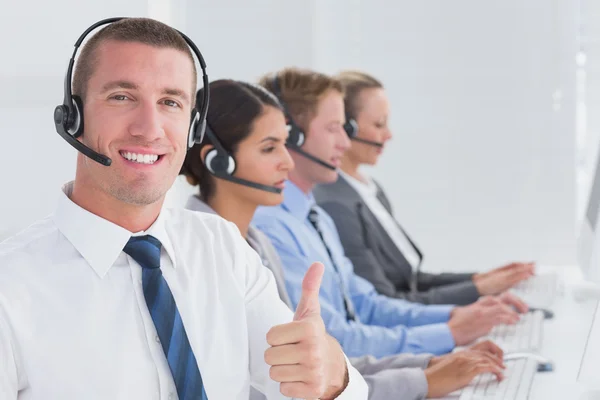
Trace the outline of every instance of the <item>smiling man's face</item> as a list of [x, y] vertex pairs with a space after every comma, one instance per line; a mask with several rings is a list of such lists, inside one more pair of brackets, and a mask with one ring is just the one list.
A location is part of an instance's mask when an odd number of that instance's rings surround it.
[[81, 140], [88, 146], [112, 159], [112, 166], [105, 167], [79, 154], [77, 177], [96, 190], [125, 203], [140, 206], [162, 201], [179, 172], [186, 153], [193, 95], [193, 65], [187, 53], [171, 48], [161, 48], [140, 43], [109, 40], [99, 45], [93, 73], [90, 77], [84, 102], [84, 133]]

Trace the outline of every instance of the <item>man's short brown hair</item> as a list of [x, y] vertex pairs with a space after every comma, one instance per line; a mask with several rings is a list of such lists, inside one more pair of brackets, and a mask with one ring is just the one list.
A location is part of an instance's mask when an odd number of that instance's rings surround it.
[[273, 93], [276, 93], [274, 81], [277, 77], [280, 93], [277, 93], [281, 98], [294, 121], [298, 126], [306, 132], [309, 124], [316, 115], [318, 103], [324, 96], [332, 90], [336, 91], [343, 95], [344, 91], [342, 84], [337, 78], [318, 72], [307, 69], [295, 68], [286, 68], [273, 74], [268, 74], [259, 79], [259, 84]]
[[170, 48], [182, 51], [187, 54], [193, 64], [193, 84], [191, 98], [195, 99], [195, 94], [197, 82], [197, 73], [194, 58], [186, 41], [176, 30], [161, 22], [146, 18], [127, 18], [106, 26], [96, 33], [85, 43], [77, 60], [74, 72], [72, 88], [73, 94], [80, 96], [84, 101], [86, 95], [88, 82], [94, 71], [97, 61], [97, 50], [101, 43], [108, 40], [112, 40], [124, 42], [136, 42], [160, 48]]

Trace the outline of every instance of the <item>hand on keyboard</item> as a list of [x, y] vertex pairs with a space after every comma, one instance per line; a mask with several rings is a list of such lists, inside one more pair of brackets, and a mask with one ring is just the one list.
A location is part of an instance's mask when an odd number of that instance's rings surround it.
[[529, 312], [529, 306], [520, 298], [512, 293], [508, 292], [505, 292], [498, 296], [498, 299], [503, 303], [507, 305], [515, 308], [517, 312], [521, 313], [521, 314]]
[[494, 326], [501, 324], [513, 325], [519, 321], [519, 315], [512, 309], [494, 297], [484, 297], [476, 302], [468, 306], [454, 308], [451, 313], [451, 317], [448, 323], [451, 332], [457, 346], [463, 346], [471, 343], [477, 339], [488, 334]]
[[477, 376], [481, 374], [488, 373], [494, 374], [498, 380], [502, 380], [504, 365], [501, 359], [487, 350], [468, 349], [439, 357], [434, 357], [425, 371], [426, 378], [428, 383], [428, 398], [437, 398], [445, 396], [467, 385]]
[[518, 283], [533, 276], [535, 269], [535, 263], [513, 263], [505, 266], [500, 267], [485, 273], [475, 274], [473, 277], [473, 281], [478, 291], [482, 295], [496, 295], [502, 293], [516, 285]]
[[504, 360], [504, 352], [497, 344], [490, 340], [483, 340], [476, 344], [469, 347], [469, 349], [474, 350], [481, 351], [479, 352], [487, 353], [495, 357], [499, 360]]

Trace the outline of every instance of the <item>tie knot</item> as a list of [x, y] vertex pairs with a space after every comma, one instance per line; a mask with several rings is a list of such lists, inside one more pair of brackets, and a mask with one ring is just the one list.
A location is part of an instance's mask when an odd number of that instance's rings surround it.
[[160, 260], [161, 244], [159, 240], [154, 237], [149, 235], [143, 236], [131, 237], [127, 243], [123, 251], [130, 256], [144, 268], [160, 268]]
[[308, 217], [309, 221], [314, 225], [319, 223], [319, 216], [317, 211], [315, 208], [311, 208], [309, 212]]

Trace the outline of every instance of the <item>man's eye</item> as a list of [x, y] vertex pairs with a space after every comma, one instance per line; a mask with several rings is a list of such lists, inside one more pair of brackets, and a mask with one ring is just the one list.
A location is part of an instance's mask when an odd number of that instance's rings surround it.
[[170, 107], [179, 107], [179, 104], [176, 102], [172, 100], [164, 100], [164, 104]]

